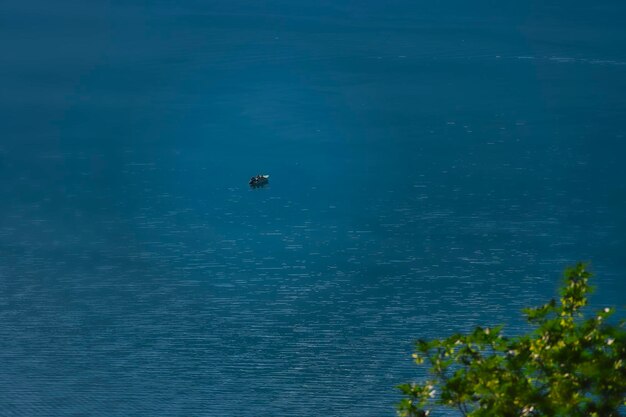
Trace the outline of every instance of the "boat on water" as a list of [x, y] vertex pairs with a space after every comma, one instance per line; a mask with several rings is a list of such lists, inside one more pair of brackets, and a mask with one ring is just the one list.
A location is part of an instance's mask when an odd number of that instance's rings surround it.
[[258, 187], [266, 185], [269, 181], [269, 175], [262, 175], [261, 174], [251, 177], [251, 178], [249, 182], [249, 185], [253, 187]]

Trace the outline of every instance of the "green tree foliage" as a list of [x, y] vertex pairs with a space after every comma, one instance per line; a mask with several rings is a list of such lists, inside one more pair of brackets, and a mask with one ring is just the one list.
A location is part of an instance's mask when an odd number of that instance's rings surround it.
[[524, 313], [533, 329], [526, 335], [509, 338], [501, 334], [501, 327], [491, 328], [478, 327], [469, 335], [455, 334], [445, 339], [417, 342], [413, 358], [418, 365], [427, 362], [430, 366], [430, 378], [420, 383], [409, 383], [398, 386], [404, 395], [398, 406], [398, 415], [402, 417], [428, 416], [431, 408], [439, 406], [456, 408], [461, 415], [477, 417], [538, 416], [588, 417], [620, 416], [626, 406], [626, 333], [623, 322], [616, 324], [606, 321], [614, 311], [608, 307], [589, 317], [585, 317], [582, 310], [591, 291], [588, 281], [591, 276], [583, 263], [565, 271], [565, 281], [560, 293], [560, 301], [552, 300], [541, 307], [525, 309]]

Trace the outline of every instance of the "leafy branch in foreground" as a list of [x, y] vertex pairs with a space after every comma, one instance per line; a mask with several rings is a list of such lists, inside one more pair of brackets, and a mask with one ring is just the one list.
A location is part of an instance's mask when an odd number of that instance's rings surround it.
[[455, 334], [447, 338], [430, 341], [418, 340], [413, 358], [418, 365], [427, 362], [430, 366], [430, 378], [420, 383], [407, 383], [398, 387], [405, 396], [398, 405], [398, 415], [402, 417], [415, 417], [428, 416], [432, 407], [439, 406], [452, 407], [465, 417], [549, 416], [576, 417], [598, 416], [620, 416], [626, 404], [626, 334], [623, 321], [618, 325], [606, 321], [615, 311], [608, 307], [589, 317], [585, 317], [582, 311], [592, 290], [588, 282], [591, 275], [583, 263], [565, 271], [565, 282], [561, 289], [559, 302], [552, 300], [543, 306], [525, 309], [524, 313], [534, 329], [527, 334], [511, 338], [504, 337], [501, 333], [502, 327], [490, 328], [478, 327], [468, 335]]

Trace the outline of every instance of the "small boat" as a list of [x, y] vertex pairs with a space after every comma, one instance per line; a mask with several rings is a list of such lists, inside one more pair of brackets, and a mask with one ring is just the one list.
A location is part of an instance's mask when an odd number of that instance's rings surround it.
[[269, 181], [269, 175], [257, 175], [250, 178], [249, 185], [253, 187], [260, 187], [266, 185]]

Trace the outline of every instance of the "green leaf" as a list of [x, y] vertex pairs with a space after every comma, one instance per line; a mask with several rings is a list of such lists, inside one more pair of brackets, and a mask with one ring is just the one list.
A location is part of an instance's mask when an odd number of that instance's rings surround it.
[[566, 270], [559, 304], [553, 299], [539, 307], [523, 309], [532, 328], [528, 333], [510, 337], [502, 337], [502, 326], [491, 328], [477, 327], [466, 335], [454, 334], [440, 340], [418, 340], [413, 358], [418, 365], [424, 363], [428, 364], [433, 379], [419, 384], [403, 384], [398, 387], [405, 397], [398, 407], [398, 415], [410, 417], [427, 414], [422, 408], [430, 404], [453, 408], [468, 416], [532, 416], [579, 417], [595, 415], [600, 416], [619, 416], [619, 406], [626, 406], [626, 333], [624, 320], [614, 325], [608, 318], [616, 312], [613, 308], [602, 309], [589, 317], [584, 317], [583, 310], [592, 291], [589, 281], [592, 275], [583, 263]]

